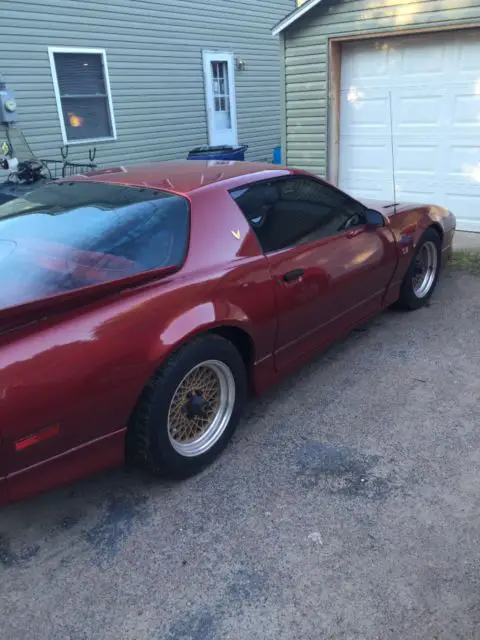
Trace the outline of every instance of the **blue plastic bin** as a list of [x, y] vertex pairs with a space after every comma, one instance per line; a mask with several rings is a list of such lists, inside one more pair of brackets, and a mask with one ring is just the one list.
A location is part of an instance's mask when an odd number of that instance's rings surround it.
[[198, 147], [190, 151], [187, 158], [189, 160], [218, 160], [241, 161], [245, 161], [245, 152], [248, 148], [248, 145], [234, 147], [232, 146], [208, 146]]
[[277, 146], [273, 148], [272, 159], [272, 163], [278, 165], [282, 164], [281, 153], [281, 146]]

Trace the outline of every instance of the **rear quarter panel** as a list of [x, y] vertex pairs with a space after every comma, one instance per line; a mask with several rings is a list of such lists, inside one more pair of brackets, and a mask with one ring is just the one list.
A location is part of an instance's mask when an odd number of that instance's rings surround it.
[[250, 335], [254, 349], [254, 362], [270, 357], [273, 351], [276, 326], [276, 302], [268, 262], [262, 253], [254, 234], [226, 190], [213, 188], [200, 191], [192, 195], [192, 209], [196, 214], [192, 216], [190, 253], [184, 270], [185, 283], [199, 280], [203, 286], [209, 286], [208, 296], [202, 292], [197, 297], [190, 294], [190, 284], [182, 287], [175, 307], [177, 312], [169, 317], [163, 328], [161, 344], [156, 343], [151, 359], [157, 361], [179, 345], [191, 339], [195, 334], [204, 332], [216, 326], [227, 325], [243, 329]]

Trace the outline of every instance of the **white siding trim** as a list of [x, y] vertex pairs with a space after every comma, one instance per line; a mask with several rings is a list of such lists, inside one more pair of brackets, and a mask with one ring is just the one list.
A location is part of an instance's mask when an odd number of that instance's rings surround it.
[[[65, 47], [48, 47], [48, 52], [57, 108], [60, 121], [61, 132], [64, 145], [75, 145], [117, 140], [117, 133], [112, 98], [106, 52], [106, 49]], [[104, 74], [104, 80], [107, 96], [110, 121], [113, 135], [110, 137], [68, 141], [63, 115], [63, 111], [59, 86], [54, 56], [55, 53], [69, 53], [80, 54], [84, 53], [101, 55]]]
[[294, 22], [302, 16], [308, 12], [323, 0], [308, 0], [305, 3], [289, 14], [274, 27], [272, 31], [272, 36], [277, 36]]

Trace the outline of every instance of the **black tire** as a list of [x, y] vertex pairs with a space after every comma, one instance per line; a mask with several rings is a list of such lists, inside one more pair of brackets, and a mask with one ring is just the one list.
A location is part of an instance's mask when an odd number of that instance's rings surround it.
[[[397, 308], [409, 311], [416, 310], [426, 305], [429, 301], [434, 291], [438, 281], [441, 267], [441, 239], [437, 231], [432, 228], [428, 228], [422, 236], [417, 246], [410, 265], [405, 276], [401, 287], [399, 300], [394, 306]], [[416, 259], [422, 249], [428, 243], [433, 244], [436, 250], [437, 259], [435, 276], [426, 294], [420, 297], [414, 291], [413, 281], [416, 265]]]
[[[247, 390], [247, 379], [245, 366], [242, 358], [233, 344], [220, 336], [211, 334], [202, 336], [187, 344], [175, 353], [149, 382], [145, 388], [133, 417], [128, 436], [129, 458], [156, 475], [177, 479], [185, 478], [196, 474], [215, 460], [227, 445], [237, 427], [245, 402]], [[214, 360], [227, 366], [233, 377], [235, 388], [235, 398], [231, 415], [227, 425], [216, 442], [208, 450], [198, 455], [188, 457], [179, 453], [170, 440], [168, 425], [168, 419], [170, 404], [178, 387], [186, 375], [195, 367], [204, 362]]]

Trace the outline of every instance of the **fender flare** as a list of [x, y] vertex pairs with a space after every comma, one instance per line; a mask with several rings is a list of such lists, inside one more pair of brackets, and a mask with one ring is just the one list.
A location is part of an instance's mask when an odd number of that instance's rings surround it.
[[209, 301], [188, 309], [183, 313], [173, 318], [160, 332], [157, 343], [153, 347], [149, 355], [149, 361], [153, 372], [177, 350], [199, 336], [216, 330], [220, 331], [231, 328], [242, 331], [249, 339], [253, 352], [253, 361], [255, 360], [256, 344], [251, 328], [251, 321], [244, 311], [231, 304], [225, 305], [224, 311], [229, 313], [221, 313], [218, 305], [211, 301]]

